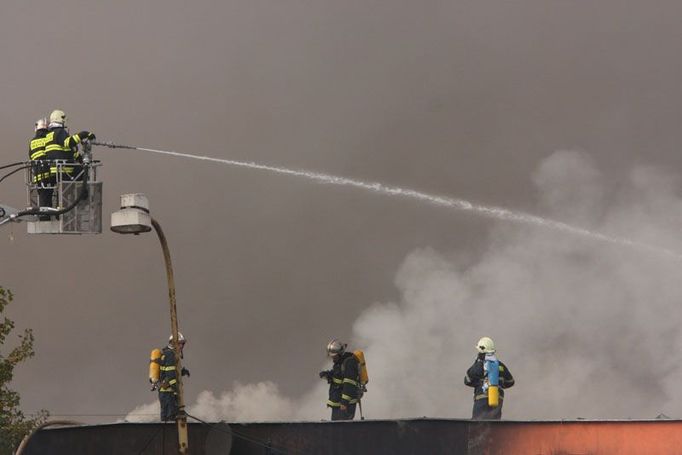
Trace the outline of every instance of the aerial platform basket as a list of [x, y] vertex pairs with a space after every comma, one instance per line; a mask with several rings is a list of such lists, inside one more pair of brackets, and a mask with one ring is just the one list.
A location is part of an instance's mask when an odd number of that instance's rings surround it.
[[[39, 220], [38, 215], [27, 221], [27, 233], [32, 234], [98, 234], [102, 232], [102, 182], [97, 181], [97, 168], [102, 164], [98, 161], [88, 161], [81, 163], [57, 160], [49, 162], [49, 166], [57, 168], [56, 181], [49, 184], [39, 184], [33, 183], [33, 177], [36, 171], [36, 161], [27, 163], [26, 182], [28, 203], [31, 208], [39, 210], [43, 219], [49, 216], [49, 220]], [[39, 192], [53, 190], [51, 207], [39, 207]], [[73, 168], [72, 177], [63, 172], [65, 168]], [[58, 213], [68, 207], [73, 207], [64, 213]], [[50, 213], [57, 213], [56, 217]]]

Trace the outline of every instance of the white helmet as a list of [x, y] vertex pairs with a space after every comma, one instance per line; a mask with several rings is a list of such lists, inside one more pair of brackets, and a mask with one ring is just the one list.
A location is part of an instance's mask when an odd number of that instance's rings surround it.
[[336, 339], [332, 339], [328, 344], [326, 350], [327, 348], [327, 355], [330, 356], [339, 355], [344, 353], [347, 346], [348, 345]]
[[[180, 343], [184, 343], [186, 342], [185, 338], [182, 333], [178, 332], [178, 336], [179, 340]], [[169, 338], [169, 344], [172, 344], [173, 340], [173, 335], [171, 334]]]
[[60, 124], [64, 126], [67, 119], [67, 117], [64, 111], [60, 110], [53, 110], [51, 114], [49, 119], [51, 124], [53, 123]]
[[483, 337], [477, 342], [476, 349], [481, 353], [491, 354], [496, 352], [495, 346], [493, 340], [488, 337]]
[[47, 129], [48, 126], [46, 118], [41, 118], [35, 121], [35, 127], [34, 131], [37, 131], [41, 129]]

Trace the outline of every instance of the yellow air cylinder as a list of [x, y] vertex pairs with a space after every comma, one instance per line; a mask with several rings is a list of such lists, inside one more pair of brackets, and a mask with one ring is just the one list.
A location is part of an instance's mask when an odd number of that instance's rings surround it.
[[354, 352], [354, 355], [357, 359], [359, 363], [359, 369], [360, 381], [363, 385], [368, 383], [368, 374], [363, 350], [358, 350]]
[[159, 381], [160, 375], [160, 366], [161, 350], [159, 349], [152, 350], [150, 355], [149, 372], [149, 379], [151, 383], [155, 383]]
[[499, 405], [499, 387], [497, 386], [489, 386], [488, 391], [488, 405], [491, 407], [498, 407]]

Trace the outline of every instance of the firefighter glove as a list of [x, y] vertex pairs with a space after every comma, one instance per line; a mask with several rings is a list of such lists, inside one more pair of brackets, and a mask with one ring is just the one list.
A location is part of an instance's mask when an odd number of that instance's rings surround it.
[[320, 378], [329, 380], [331, 375], [330, 371], [326, 370], [322, 370], [324, 371], [320, 371], [319, 376]]
[[93, 133], [86, 131], [82, 131], [78, 133], [79, 138], [82, 140], [88, 139], [90, 140], [94, 140], [97, 138], [96, 137]]
[[190, 377], [190, 372], [187, 368], [183, 367], [181, 370], [181, 376], [185, 376]]

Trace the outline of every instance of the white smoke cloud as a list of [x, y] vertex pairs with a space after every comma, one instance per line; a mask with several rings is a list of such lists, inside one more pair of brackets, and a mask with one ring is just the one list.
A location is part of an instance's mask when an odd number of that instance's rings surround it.
[[281, 396], [277, 385], [269, 381], [252, 384], [242, 384], [236, 383], [231, 391], [223, 392], [218, 397], [208, 390], [200, 393], [195, 404], [189, 407], [188, 412], [203, 420], [214, 421], [224, 420], [231, 421], [256, 421], [260, 420], [267, 421], [284, 419], [293, 415], [294, 405], [293, 400]]
[[138, 423], [158, 421], [160, 420], [160, 406], [158, 401], [155, 402], [138, 406], [128, 413], [122, 421]]
[[[326, 415], [324, 404], [326, 400], [326, 386], [317, 385], [306, 398], [296, 400], [282, 396], [277, 385], [269, 380], [252, 384], [243, 384], [236, 382], [231, 390], [222, 392], [217, 396], [213, 391], [201, 391], [194, 403], [187, 406], [187, 413], [202, 420], [214, 422], [216, 421], [241, 422], [295, 420], [322, 420]], [[138, 406], [125, 417], [123, 421], [134, 422], [152, 422], [159, 421], [160, 406], [157, 400], [155, 402]], [[324, 400], [319, 402], [321, 396]]]
[[[682, 402], [677, 393], [679, 341], [678, 303], [682, 300], [682, 287], [678, 286], [682, 263], [667, 257], [532, 226], [498, 222], [490, 231], [488, 248], [473, 264], [426, 247], [408, 254], [394, 281], [401, 294], [401, 301], [371, 304], [355, 322], [350, 346], [365, 349], [370, 376], [369, 391], [362, 404], [369, 418], [430, 417], [470, 417], [473, 391], [463, 385], [463, 375], [475, 357], [474, 344], [480, 336], [491, 336], [497, 342], [499, 355], [515, 376], [518, 384], [508, 391], [504, 411], [505, 418], [651, 418], [662, 412], [672, 416]], [[682, 201], [677, 178], [659, 169], [639, 166], [620, 182], [607, 182], [586, 153], [560, 150], [542, 162], [532, 179], [538, 188], [539, 210], [549, 218], [681, 252]], [[281, 420], [325, 418], [326, 386], [318, 382], [307, 395], [296, 399], [282, 397], [273, 382], [236, 386], [218, 396], [204, 391], [189, 411], [208, 420]], [[150, 411], [145, 405], [130, 414]]]

